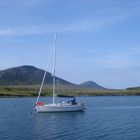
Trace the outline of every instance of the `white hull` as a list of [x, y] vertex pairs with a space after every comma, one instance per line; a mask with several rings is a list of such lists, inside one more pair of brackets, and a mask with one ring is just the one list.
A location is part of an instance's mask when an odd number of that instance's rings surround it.
[[68, 103], [60, 103], [56, 104], [50, 104], [40, 105], [42, 106], [38, 105], [34, 108], [38, 111], [37, 112], [43, 113], [44, 111], [44, 113], [47, 112], [67, 112], [78, 111], [82, 111], [86, 108], [85, 107], [83, 103], [78, 103], [74, 105], [72, 105]]

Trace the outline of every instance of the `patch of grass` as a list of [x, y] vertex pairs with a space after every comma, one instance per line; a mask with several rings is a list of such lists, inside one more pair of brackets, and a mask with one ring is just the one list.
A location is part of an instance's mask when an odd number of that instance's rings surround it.
[[[85, 88], [77, 86], [64, 86], [60, 88], [56, 88], [56, 93], [60, 95], [71, 96], [88, 96], [86, 95], [93, 96], [118, 96], [135, 95], [140, 95], [140, 88], [135, 89], [118, 90], [97, 90], [89, 88]], [[31, 97], [36, 96], [38, 95], [39, 87], [38, 85], [34, 86], [1, 86], [0, 89], [0, 96], [9, 97], [13, 96], [20, 97], [25, 97], [23, 96]], [[43, 90], [42, 91], [41, 96], [52, 96], [52, 86], [48, 85], [50, 86], [44, 86]]]

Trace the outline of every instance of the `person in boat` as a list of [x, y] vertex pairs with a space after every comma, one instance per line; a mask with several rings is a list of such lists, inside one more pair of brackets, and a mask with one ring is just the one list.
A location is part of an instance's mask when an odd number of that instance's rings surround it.
[[73, 105], [77, 104], [77, 102], [74, 96], [73, 99], [68, 101], [68, 103], [71, 103]]
[[74, 97], [73, 96], [72, 104], [75, 104], [73, 105], [77, 104], [76, 98]]

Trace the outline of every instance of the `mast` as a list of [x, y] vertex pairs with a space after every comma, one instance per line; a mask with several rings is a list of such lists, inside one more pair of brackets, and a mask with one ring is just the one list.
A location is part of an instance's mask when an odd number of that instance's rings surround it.
[[56, 102], [56, 98], [55, 89], [55, 79], [56, 75], [55, 77], [56, 72], [55, 74], [56, 64], [56, 41], [57, 35], [55, 33], [54, 42], [54, 55], [53, 68], [53, 104], [57, 103]]

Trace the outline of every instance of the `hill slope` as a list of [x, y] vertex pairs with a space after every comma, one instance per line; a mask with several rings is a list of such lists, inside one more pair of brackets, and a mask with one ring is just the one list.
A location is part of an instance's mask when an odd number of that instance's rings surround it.
[[99, 85], [93, 81], [87, 81], [85, 82], [80, 84], [80, 86], [87, 87], [87, 88], [100, 89], [107, 89]]
[[[0, 85], [36, 85], [41, 83], [43, 75], [44, 75], [44, 70], [36, 68], [37, 67], [31, 66], [26, 65], [24, 66], [15, 67], [4, 70], [0, 70]], [[51, 73], [47, 72], [46, 77], [48, 78], [46, 78], [44, 83], [47, 84], [52, 84], [52, 77]], [[73, 84], [71, 83], [66, 81], [60, 78], [56, 77], [56, 81], [59, 80], [61, 84]]]

